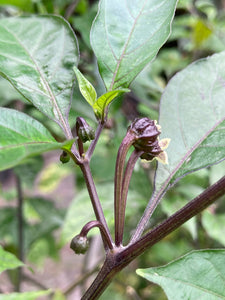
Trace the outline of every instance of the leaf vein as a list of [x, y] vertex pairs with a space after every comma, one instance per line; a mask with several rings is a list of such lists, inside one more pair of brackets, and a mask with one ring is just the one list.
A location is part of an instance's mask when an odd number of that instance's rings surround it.
[[143, 5], [141, 10], [140, 12], [134, 21], [133, 25], [132, 26], [126, 42], [122, 51], [122, 53], [117, 63], [115, 70], [113, 74], [113, 77], [110, 85], [109, 90], [112, 90], [116, 76], [118, 71], [123, 58], [127, 49], [129, 42], [134, 31], [135, 26], [138, 20], [141, 15], [141, 13], [145, 6], [146, 2], [146, 0], [145, 0], [144, 5]]
[[[53, 105], [56, 109], [58, 116], [61, 122], [60, 126], [61, 125], [68, 138], [71, 138], [72, 136], [67, 127], [66, 122], [63, 117], [62, 113], [59, 107], [55, 97], [48, 83], [43, 74], [41, 69], [38, 66], [35, 60], [32, 55], [31, 55], [27, 49], [16, 35], [11, 31], [7, 28], [2, 25], [5, 29], [7, 31], [15, 38], [20, 45], [26, 52], [29, 57], [30, 57], [36, 68], [45, 86], [45, 87], [49, 94]], [[55, 114], [56, 118], [58, 117]]]

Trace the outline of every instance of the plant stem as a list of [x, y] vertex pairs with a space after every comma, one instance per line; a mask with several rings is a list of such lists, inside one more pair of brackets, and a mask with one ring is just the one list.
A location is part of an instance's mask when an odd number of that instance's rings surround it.
[[[24, 232], [23, 223], [24, 225], [23, 216], [23, 197], [22, 190], [21, 181], [18, 175], [16, 175], [16, 179], [17, 199], [17, 210], [18, 230], [18, 258], [22, 261], [24, 261]], [[20, 292], [20, 288], [23, 276], [21, 266], [20, 268], [19, 266], [17, 275], [18, 274], [16, 287], [16, 291], [19, 292]]]
[[99, 221], [95, 220], [87, 223], [82, 229], [79, 235], [83, 237], [86, 237], [88, 233], [92, 228], [97, 227], [100, 229], [102, 236], [104, 236], [104, 238], [108, 246], [108, 248], [112, 250], [114, 247], [112, 243], [111, 237], [108, 234], [108, 233], [103, 225]]
[[118, 223], [118, 242], [122, 244], [124, 228], [125, 218], [125, 214], [127, 198], [129, 186], [132, 174], [136, 163], [138, 159], [143, 153], [143, 151], [139, 151], [135, 149], [132, 153], [127, 163], [123, 179], [122, 184], [122, 188], [120, 204], [119, 210]]
[[225, 194], [225, 175], [217, 182], [207, 189], [201, 194], [195, 198], [182, 208], [170, 217], [146, 234], [141, 238], [133, 243], [124, 248], [116, 248], [117, 252], [108, 253], [108, 254], [102, 268], [94, 281], [82, 298], [82, 300], [95, 300], [99, 298], [111, 281], [116, 274], [125, 267], [132, 261], [166, 236], [173, 231], [178, 228], [191, 218], [199, 213], [214, 202], [219, 198]]
[[[103, 225], [110, 240], [111, 244], [113, 244], [113, 241], [107, 224], [105, 218], [102, 208], [97, 192], [93, 179], [90, 168], [89, 162], [88, 160], [84, 160], [80, 167], [83, 173], [86, 184], [89, 194], [92, 204], [95, 214], [97, 220]], [[102, 238], [106, 249], [108, 249], [105, 239], [104, 235], [102, 233]]]
[[115, 177], [114, 196], [114, 208], [115, 230], [115, 242], [116, 246], [120, 246], [122, 242], [123, 232], [124, 223], [124, 219], [123, 212], [121, 215], [121, 205], [124, 206], [121, 202], [122, 190], [123, 178], [123, 174], [126, 157], [128, 151], [133, 142], [134, 138], [133, 135], [129, 134], [129, 132], [128, 131], [120, 146], [118, 151], [116, 163]]
[[95, 133], [95, 139], [91, 142], [90, 146], [87, 151], [86, 154], [86, 158], [89, 159], [90, 159], [93, 153], [99, 138], [102, 131], [104, 127], [105, 123], [103, 123], [99, 122], [98, 126]]
[[80, 138], [78, 134], [79, 129], [79, 125], [77, 121], [76, 124], [76, 132], [77, 140], [78, 148], [80, 156], [81, 158], [84, 152], [83, 143]]

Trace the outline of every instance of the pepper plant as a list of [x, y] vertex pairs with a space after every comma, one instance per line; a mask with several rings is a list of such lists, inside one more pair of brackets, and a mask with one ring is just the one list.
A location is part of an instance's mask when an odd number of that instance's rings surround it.
[[[0, 108], [0, 170], [4, 170], [23, 163], [31, 156], [55, 149], [62, 149], [60, 160], [64, 163], [71, 161], [81, 170], [92, 204], [96, 219], [81, 225], [81, 232], [72, 239], [70, 247], [78, 254], [84, 254], [88, 249], [88, 232], [95, 227], [99, 227], [105, 251], [105, 261], [96, 278], [81, 299], [98, 299], [116, 274], [142, 253], [215, 201], [225, 193], [225, 176], [211, 186], [181, 209], [156, 227], [146, 232], [149, 220], [164, 195], [179, 179], [192, 172], [220, 162], [225, 159], [225, 51], [195, 62], [175, 75], [170, 81], [165, 89], [160, 102], [159, 120], [153, 120], [149, 117], [137, 118], [132, 121], [118, 150], [115, 166], [114, 195], [114, 235], [109, 229], [91, 171], [90, 162], [94, 157], [94, 151], [108, 120], [110, 105], [118, 98], [130, 92], [130, 84], [148, 63], [152, 62], [159, 50], [169, 37], [177, 1], [133, 0], [101, 0], [90, 34], [91, 45], [98, 63], [99, 74], [105, 86], [105, 92], [100, 95], [79, 69], [79, 51], [76, 37], [68, 22], [60, 16], [49, 15], [14, 17], [0, 19], [0, 72], [15, 88], [26, 99], [48, 118], [58, 125], [64, 136], [64, 140], [59, 142], [51, 134], [43, 124], [24, 113], [10, 108]], [[221, 250], [206, 250], [191, 253], [163, 268], [155, 268], [136, 271], [142, 276], [162, 286], [166, 292], [169, 299], [221, 299], [225, 298], [224, 287], [224, 268], [225, 252]], [[154, 190], [145, 210], [128, 243], [124, 243], [125, 217], [129, 184], [135, 165], [140, 158], [150, 163], [157, 160], [157, 167], [154, 180]], [[74, 84], [78, 86], [83, 97], [88, 103], [96, 118], [96, 128], [92, 128], [83, 117], [78, 117], [71, 126], [69, 118]], [[190, 267], [196, 263], [195, 271]]]

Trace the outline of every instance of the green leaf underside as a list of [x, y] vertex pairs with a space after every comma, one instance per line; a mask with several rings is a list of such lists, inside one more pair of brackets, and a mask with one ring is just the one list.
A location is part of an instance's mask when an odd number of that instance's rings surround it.
[[10, 269], [14, 269], [18, 267], [25, 265], [20, 261], [12, 254], [6, 251], [0, 246], [0, 273], [6, 270]]
[[171, 142], [167, 150], [169, 165], [158, 164], [155, 180], [155, 192], [150, 202], [158, 202], [166, 189], [171, 186], [181, 178], [189, 173], [219, 162], [225, 158], [225, 56], [225, 52], [221, 52], [205, 59], [200, 60], [192, 64], [172, 78], [167, 87], [162, 97], [161, 102], [159, 123], [162, 127], [162, 133], [160, 138], [170, 138]]
[[66, 131], [67, 121], [70, 105], [70, 98], [72, 90], [72, 82], [74, 78], [73, 66], [77, 64], [78, 60], [78, 51], [77, 42], [73, 32], [69, 25], [63, 18], [56, 16], [33, 16], [28, 17], [4, 18], [0, 20], [0, 74], [11, 82], [11, 83], [24, 97], [30, 101], [42, 112], [47, 116], [56, 122]]
[[78, 68], [74, 67], [74, 71], [76, 75], [79, 84], [79, 88], [81, 93], [87, 102], [93, 107], [94, 104], [96, 100], [97, 96], [95, 89], [92, 85], [83, 75], [79, 70]]
[[38, 297], [44, 296], [50, 294], [51, 292], [51, 290], [48, 290], [44, 291], [36, 291], [32, 292], [16, 293], [4, 294], [0, 294], [0, 300], [34, 300], [39, 299]]
[[63, 144], [57, 143], [48, 131], [42, 124], [25, 114], [21, 112], [12, 109], [4, 108], [0, 108], [0, 170], [10, 168], [24, 161], [28, 156], [39, 154], [43, 152], [59, 148], [62, 148]]
[[99, 97], [96, 101], [93, 106], [94, 111], [96, 115], [103, 116], [104, 119], [104, 115], [108, 107], [115, 98], [119, 95], [125, 92], [129, 92], [129, 89], [119, 89], [121, 90], [116, 90], [108, 92]]
[[225, 258], [225, 250], [203, 250], [201, 251], [194, 251], [166, 265], [167, 266], [145, 269], [141, 269], [137, 270], [137, 274], [161, 286], [165, 292], [169, 300], [194, 300], [198, 299], [211, 300], [218, 300], [225, 299], [225, 270], [224, 266]]
[[121, 87], [128, 87], [131, 82], [136, 76], [145, 66], [149, 62], [155, 57], [158, 51], [167, 39], [170, 33], [170, 29], [177, 1], [175, 0], [167, 1], [169, 0], [117, 0], [113, 1], [107, 0], [101, 0], [99, 6], [98, 14], [93, 24], [91, 32], [91, 44], [97, 58], [100, 73], [105, 83], [107, 90], [112, 90]]

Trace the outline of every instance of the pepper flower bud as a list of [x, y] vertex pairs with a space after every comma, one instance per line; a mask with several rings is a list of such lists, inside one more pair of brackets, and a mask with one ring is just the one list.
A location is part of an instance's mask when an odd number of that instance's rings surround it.
[[135, 119], [129, 127], [128, 132], [132, 135], [134, 140], [132, 145], [139, 151], [144, 151], [140, 158], [151, 161], [155, 158], [164, 164], [168, 163], [167, 154], [163, 150], [167, 148], [170, 141], [170, 139], [163, 139], [160, 141], [158, 136], [159, 136], [161, 132], [161, 128], [157, 123], [157, 122], [145, 117], [143, 118]]
[[93, 128], [87, 123], [85, 119], [81, 117], [77, 117], [77, 126], [76, 124], [77, 130], [77, 134], [82, 142], [85, 143], [85, 142], [93, 140], [95, 137], [95, 132]]
[[71, 242], [70, 247], [76, 254], [82, 254], [86, 253], [87, 249], [88, 251], [89, 246], [89, 242], [86, 236], [84, 236], [78, 235], [74, 237]]
[[63, 151], [60, 156], [60, 160], [63, 164], [69, 162], [70, 158], [69, 154], [65, 151]]

